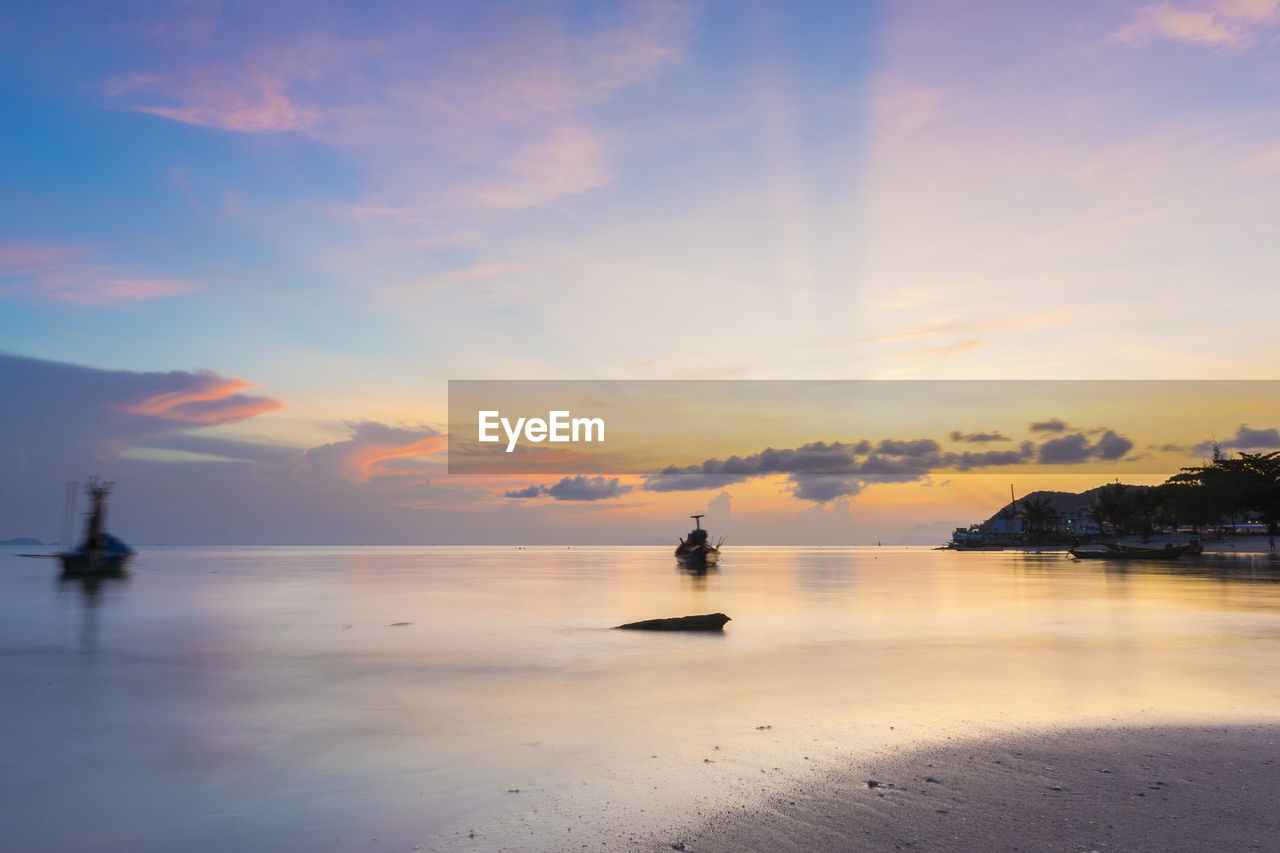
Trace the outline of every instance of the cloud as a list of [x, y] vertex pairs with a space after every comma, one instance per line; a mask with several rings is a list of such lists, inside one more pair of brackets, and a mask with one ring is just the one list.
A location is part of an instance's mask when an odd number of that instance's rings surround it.
[[426, 465], [420, 458], [444, 449], [447, 437], [429, 426], [395, 427], [378, 422], [365, 421], [347, 424], [352, 433], [350, 438], [309, 449], [304, 455], [304, 461], [314, 473], [327, 478], [340, 477], [353, 483], [366, 483], [377, 477], [423, 476], [435, 469]]
[[606, 479], [602, 476], [592, 477], [581, 475], [565, 477], [555, 484], [548, 486], [531, 485], [522, 489], [508, 491], [503, 493], [503, 497], [521, 499], [549, 496], [558, 501], [594, 501], [614, 498], [633, 491], [633, 486], [621, 484], [619, 478]]
[[854, 496], [863, 490], [864, 484], [857, 479], [830, 475], [797, 475], [792, 480], [791, 494], [798, 499], [818, 503], [824, 503], [841, 498]]
[[717, 488], [759, 477], [785, 475], [794, 496], [803, 500], [828, 501], [857, 494], [868, 483], [911, 482], [923, 479], [937, 468], [957, 468], [964, 470], [979, 467], [1025, 464], [1033, 460], [1033, 446], [1027, 441], [1019, 451], [994, 451], [982, 453], [944, 453], [933, 439], [885, 439], [874, 445], [866, 440], [853, 443], [831, 442], [813, 442], [794, 449], [767, 449], [756, 454], [706, 460], [700, 464], [682, 467], [670, 466], [646, 478], [641, 488], [650, 491], [691, 491]]
[[1009, 441], [1009, 439], [998, 432], [985, 432], [963, 433], [959, 431], [952, 431], [949, 435], [951, 442], [958, 442], [981, 443], [999, 441]]
[[231, 63], [192, 71], [177, 78], [143, 74], [116, 75], [106, 81], [104, 91], [109, 97], [118, 98], [136, 94], [157, 96], [176, 102], [170, 105], [134, 104], [130, 108], [137, 112], [156, 116], [195, 126], [244, 133], [306, 130], [315, 123], [318, 114], [292, 101], [285, 93], [286, 82], [280, 75]]
[[1064, 422], [1056, 418], [1052, 418], [1046, 421], [1033, 423], [1029, 425], [1028, 429], [1033, 432], [1042, 431], [1060, 433], [1068, 429], [1068, 425]]
[[1132, 441], [1107, 429], [1100, 439], [1094, 445], [1094, 457], [1104, 461], [1115, 461], [1125, 456], [1134, 446]]
[[535, 485], [531, 485], [522, 489], [506, 491], [502, 495], [507, 498], [524, 499], [538, 498], [542, 493], [542, 487]]
[[145, 301], [192, 291], [197, 288], [189, 282], [173, 278], [134, 276], [125, 271], [101, 265], [79, 262], [73, 259], [89, 251], [83, 247], [32, 245], [0, 245], [0, 298], [14, 298], [35, 300], [50, 300], [87, 305], [101, 305]]
[[[886, 439], [874, 444], [865, 440], [853, 443], [815, 442], [793, 449], [767, 449], [756, 454], [709, 460], [685, 467], [671, 466], [648, 476], [640, 488], [650, 491], [693, 491], [717, 488], [755, 478], [784, 475], [791, 492], [798, 499], [822, 502], [855, 495], [870, 483], [900, 483], [921, 481], [937, 470], [971, 471], [975, 469], [1035, 464], [1071, 464], [1093, 460], [1109, 462], [1123, 458], [1133, 447], [1131, 440], [1107, 429], [1093, 445], [1083, 433], [1048, 440], [1038, 448], [1032, 441], [1025, 441], [1015, 450], [944, 452], [933, 439]], [[957, 431], [953, 436], [966, 437]]]
[[1078, 464], [1092, 460], [1115, 461], [1123, 457], [1133, 446], [1132, 441], [1107, 429], [1095, 444], [1091, 444], [1085, 435], [1077, 433], [1050, 440], [1040, 446], [1038, 460], [1040, 464]]
[[1154, 39], [1165, 39], [1191, 44], [1232, 49], [1245, 48], [1254, 42], [1258, 30], [1274, 25], [1280, 17], [1280, 0], [1212, 0], [1192, 5], [1180, 5], [1164, 2], [1143, 6], [1129, 23], [1115, 32], [1112, 38], [1135, 46], [1145, 44]]
[[434, 10], [400, 16], [396, 29], [371, 39], [308, 24], [272, 32], [257, 40], [208, 39], [205, 27], [179, 52], [168, 37], [163, 45], [144, 45], [137, 67], [109, 76], [102, 92], [123, 109], [193, 126], [237, 134], [298, 135], [340, 148], [367, 153], [376, 202], [358, 206], [368, 210], [390, 211], [397, 219], [418, 220], [426, 211], [464, 207], [504, 210], [533, 206], [596, 189], [612, 182], [607, 134], [598, 127], [592, 113], [624, 88], [644, 83], [681, 60], [693, 33], [694, 14], [687, 4], [674, 2], [634, 2], [612, 8], [583, 29], [562, 18], [554, 7], [523, 5], [502, 16], [459, 5], [447, 19]]
[[945, 459], [949, 466], [964, 471], [976, 468], [1015, 465], [1029, 463], [1034, 457], [1034, 445], [1028, 441], [1022, 443], [1019, 450], [974, 452], [965, 452], [958, 454], [951, 453], [946, 455]]
[[10, 245], [0, 245], [0, 274], [44, 266], [52, 263], [64, 261], [81, 251], [80, 247], [34, 245]]
[[299, 450], [225, 440], [202, 434], [212, 425], [244, 421], [282, 405], [274, 398], [243, 393], [250, 384], [209, 371], [141, 372], [103, 369], [0, 353], [0, 382], [5, 410], [0, 422], [0, 514], [3, 523], [48, 531], [49, 511], [63, 502], [58, 491], [66, 481], [81, 480], [90, 473], [136, 477], [135, 451], [150, 449], [222, 459], [223, 463], [209, 466], [201, 480], [175, 480], [166, 488], [157, 487], [156, 509], [168, 512], [163, 503], [200, 489], [225, 475], [213, 469], [262, 465], [274, 475], [286, 474], [298, 462]]
[[988, 345], [987, 341], [975, 338], [946, 345], [921, 347], [910, 351], [898, 354], [901, 357], [914, 357], [918, 356], [940, 358], [983, 347]]
[[302, 460], [303, 448], [266, 442], [241, 440], [203, 435], [196, 433], [174, 433], [149, 439], [139, 444], [141, 448], [225, 459], [246, 461], [265, 464], [278, 469], [292, 469]]
[[[1218, 443], [1221, 449], [1252, 450], [1267, 450], [1280, 449], [1280, 429], [1275, 428], [1253, 429], [1242, 423], [1235, 436]], [[1214, 442], [1208, 441], [1196, 445], [1192, 450], [1197, 453], [1208, 453], [1212, 452]]]
[[232, 423], [283, 407], [283, 403], [276, 398], [251, 396], [238, 392], [259, 386], [233, 378], [224, 378], [211, 371], [199, 371], [193, 374], [178, 372], [167, 374], [165, 385], [181, 385], [174, 390], [162, 390], [145, 393], [130, 401], [116, 404], [117, 409], [128, 413], [180, 423], [198, 425], [211, 425]]
[[917, 458], [936, 454], [940, 449], [938, 444], [930, 439], [922, 439], [905, 441], [889, 439], [881, 441], [876, 447], [876, 453], [892, 456]]

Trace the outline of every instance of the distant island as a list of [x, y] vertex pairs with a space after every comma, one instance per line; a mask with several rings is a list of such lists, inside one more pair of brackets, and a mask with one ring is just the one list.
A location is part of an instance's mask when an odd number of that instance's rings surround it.
[[28, 537], [18, 537], [5, 540], [0, 540], [0, 546], [44, 546], [46, 543], [39, 539]]
[[1157, 486], [1123, 484], [1118, 481], [1079, 493], [1037, 491], [1012, 501], [983, 522], [954, 530], [951, 543], [953, 547], [1015, 547], [1021, 545], [1074, 545], [1102, 539], [1136, 535], [1145, 540], [1156, 534], [1188, 534], [1195, 536], [1266, 534], [1273, 549], [1280, 521], [1280, 450], [1262, 454], [1241, 453], [1228, 459], [1215, 444], [1212, 459], [1204, 465], [1185, 468]]

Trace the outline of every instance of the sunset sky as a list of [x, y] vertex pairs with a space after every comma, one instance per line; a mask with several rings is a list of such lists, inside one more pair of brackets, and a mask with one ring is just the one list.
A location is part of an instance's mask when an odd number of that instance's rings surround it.
[[[1016, 489], [1093, 487], [1113, 478], [1100, 449], [1086, 474], [1037, 474], [1034, 466], [806, 490], [778, 475], [692, 491], [646, 489], [644, 472], [612, 481], [446, 474], [448, 379], [1274, 379], [1280, 239], [1280, 0], [1020, 2], [248, 3], [188, 2], [9, 4], [0, 11], [3, 129], [0, 142], [0, 537], [59, 535], [64, 482], [97, 473], [117, 482], [111, 528], [132, 543], [672, 542], [686, 515], [707, 510], [742, 541], [942, 541], [950, 527], [984, 518]], [[1188, 400], [1153, 412], [1149, 426], [1046, 409], [1015, 421], [936, 423], [899, 435], [890, 424], [797, 438], [795, 443], [930, 440], [951, 448], [950, 432], [998, 431], [1015, 443], [1037, 437], [1030, 424], [1059, 418], [1091, 448], [1109, 428], [1143, 454], [1163, 446], [1169, 473], [1202, 458], [1204, 440], [1253, 451], [1280, 448], [1280, 415], [1269, 400], [1210, 407]], [[710, 453], [673, 443], [669, 464], [684, 466], [765, 447]]]

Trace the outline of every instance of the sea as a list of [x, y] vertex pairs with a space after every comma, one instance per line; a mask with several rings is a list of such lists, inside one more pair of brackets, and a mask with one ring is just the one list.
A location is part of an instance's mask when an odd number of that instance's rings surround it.
[[[54, 562], [0, 549], [0, 844], [4, 851], [466, 851], [670, 849], [680, 827], [755, 805], [773, 792], [801, 788], [822, 769], [855, 765], [859, 757], [952, 738], [991, 737], [1058, 727], [1277, 721], [1280, 711], [1280, 563], [1266, 555], [1210, 555], [1167, 563], [1074, 561], [1061, 553], [949, 552], [921, 547], [725, 547], [720, 567], [703, 575], [680, 571], [667, 547], [161, 547], [141, 549], [129, 578], [92, 585], [58, 581]], [[732, 618], [721, 634], [612, 631], [635, 620], [716, 612]]]

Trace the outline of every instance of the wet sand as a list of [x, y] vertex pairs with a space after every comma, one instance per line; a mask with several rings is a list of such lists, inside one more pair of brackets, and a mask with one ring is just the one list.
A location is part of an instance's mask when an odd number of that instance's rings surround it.
[[654, 843], [657, 850], [720, 851], [1127, 851], [1220, 851], [1280, 849], [1280, 724], [1246, 726], [1076, 729], [1021, 734], [995, 740], [950, 740], [906, 752], [889, 752], [819, 773], [801, 790], [783, 791], [755, 805], [726, 812]]

